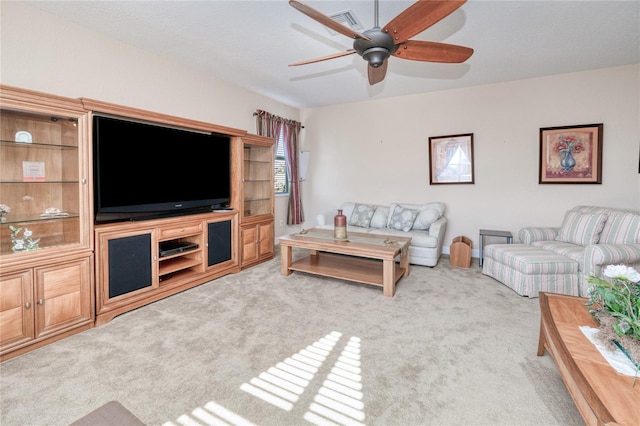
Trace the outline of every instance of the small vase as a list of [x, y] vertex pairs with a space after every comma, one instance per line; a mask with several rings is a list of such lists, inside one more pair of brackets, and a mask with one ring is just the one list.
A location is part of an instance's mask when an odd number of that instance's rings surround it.
[[562, 167], [564, 172], [568, 172], [572, 170], [576, 163], [575, 159], [574, 159], [570, 150], [566, 150], [563, 158], [560, 163]]
[[347, 239], [347, 222], [346, 217], [343, 213], [343, 210], [339, 209], [337, 214], [334, 218], [334, 238], [339, 239]]

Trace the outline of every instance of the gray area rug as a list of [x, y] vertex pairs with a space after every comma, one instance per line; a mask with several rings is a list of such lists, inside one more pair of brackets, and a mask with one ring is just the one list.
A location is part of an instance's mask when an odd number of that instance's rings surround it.
[[279, 273], [279, 258], [237, 274], [224, 277], [115, 318], [112, 322], [0, 364], [1, 425], [68, 425], [111, 400], [119, 401], [147, 425], [227, 424], [284, 425], [326, 424], [349, 425], [574, 425], [584, 424], [561, 380], [550, 356], [536, 357], [539, 322], [538, 300], [524, 298], [491, 278], [482, 275], [475, 261], [469, 269], [451, 267], [445, 256], [436, 268], [412, 266], [411, 275], [401, 280], [394, 298], [383, 297], [381, 288], [295, 273], [286, 278]]

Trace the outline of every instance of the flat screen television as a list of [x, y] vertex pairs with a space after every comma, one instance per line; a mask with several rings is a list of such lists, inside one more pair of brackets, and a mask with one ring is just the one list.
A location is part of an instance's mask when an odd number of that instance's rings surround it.
[[230, 202], [231, 186], [231, 140], [229, 136], [187, 130], [99, 115], [93, 116], [94, 203], [95, 223], [132, 220], [141, 220], [169, 216], [199, 213], [225, 207]]

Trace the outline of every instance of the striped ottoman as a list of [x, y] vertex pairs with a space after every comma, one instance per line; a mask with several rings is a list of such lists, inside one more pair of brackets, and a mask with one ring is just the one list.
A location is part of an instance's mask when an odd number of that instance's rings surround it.
[[579, 292], [578, 272], [579, 268], [578, 262], [566, 257], [541, 248], [526, 244], [493, 244], [485, 247], [484, 252], [483, 274], [487, 275], [499, 281], [512, 289], [522, 296], [537, 297], [540, 291], [578, 296]]

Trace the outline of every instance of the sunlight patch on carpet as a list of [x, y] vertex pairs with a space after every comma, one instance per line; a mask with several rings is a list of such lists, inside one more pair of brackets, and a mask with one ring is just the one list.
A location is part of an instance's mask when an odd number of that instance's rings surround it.
[[[334, 362], [303, 417], [307, 422], [319, 426], [364, 426], [364, 410], [360, 356], [360, 337], [351, 337], [339, 354], [333, 357]], [[322, 365], [326, 362], [342, 336], [339, 332], [334, 331], [266, 370], [240, 386], [241, 390], [259, 399], [285, 411], [291, 411], [307, 388], [311, 384]], [[236, 426], [254, 426], [251, 422], [239, 415], [213, 402], [208, 402], [205, 406], [194, 409], [191, 413], [180, 416], [175, 423], [166, 421], [163, 426], [229, 425]]]
[[319, 426], [333, 425], [352, 426], [361, 426], [365, 417], [362, 399], [362, 380], [360, 364], [360, 338], [351, 337], [341, 353], [314, 399], [304, 417], [309, 422]]
[[[179, 425], [186, 426], [202, 426], [203, 424], [211, 426], [255, 426], [252, 422], [210, 400], [204, 407], [198, 407], [192, 411], [191, 415], [183, 414], [176, 420]], [[162, 426], [178, 426], [174, 422], [165, 422]]]
[[334, 331], [319, 339], [311, 345], [272, 367], [247, 383], [241, 384], [240, 389], [273, 405], [289, 412], [302, 394], [337, 343], [341, 337], [341, 333]]

